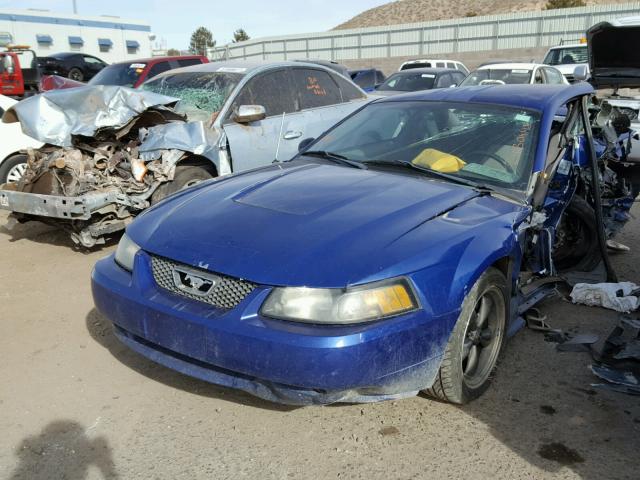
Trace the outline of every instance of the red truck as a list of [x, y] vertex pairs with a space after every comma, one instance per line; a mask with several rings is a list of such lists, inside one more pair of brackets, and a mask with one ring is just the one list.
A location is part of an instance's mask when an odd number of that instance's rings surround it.
[[[197, 55], [190, 56], [172, 56], [158, 57], [115, 63], [104, 68], [87, 83], [91, 85], [116, 85], [136, 88], [147, 80], [159, 74], [172, 69], [190, 66], [210, 62], [206, 57]], [[85, 83], [54, 75], [43, 77], [40, 83], [40, 91], [70, 88], [85, 85]]]
[[38, 68], [36, 53], [27, 46], [8, 46], [5, 51], [0, 51], [0, 94], [17, 99], [34, 94], [38, 93], [38, 86], [40, 79], [40, 72]]

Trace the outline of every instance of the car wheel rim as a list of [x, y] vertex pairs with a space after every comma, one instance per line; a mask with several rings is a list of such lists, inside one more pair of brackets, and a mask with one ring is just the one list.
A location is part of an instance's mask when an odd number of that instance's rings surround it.
[[9, 171], [7, 177], [7, 183], [16, 183], [20, 181], [24, 174], [26, 170], [27, 164], [25, 163], [21, 163], [12, 167]]
[[77, 72], [73, 71], [70, 76], [72, 80], [79, 81], [80, 81], [81, 75]]
[[471, 389], [479, 388], [487, 381], [497, 361], [504, 332], [505, 318], [505, 308], [502, 293], [498, 287], [492, 286], [484, 291], [478, 300], [468, 322], [464, 337], [462, 357], [462, 368], [464, 376], [464, 383]]

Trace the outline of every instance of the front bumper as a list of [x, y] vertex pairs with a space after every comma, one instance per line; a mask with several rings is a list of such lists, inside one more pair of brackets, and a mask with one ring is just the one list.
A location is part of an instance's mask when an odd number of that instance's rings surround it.
[[116, 189], [92, 192], [76, 197], [71, 197], [28, 193], [11, 190], [0, 189], [0, 209], [8, 210], [17, 213], [68, 220], [89, 220], [93, 213], [112, 205], [132, 206], [131, 198]]
[[417, 312], [370, 324], [350, 326], [320, 326], [299, 324], [264, 318], [259, 313], [259, 308], [271, 289], [259, 286], [234, 309], [223, 310], [162, 290], [152, 278], [149, 256], [142, 252], [137, 255], [133, 274], [121, 269], [110, 256], [97, 263], [92, 275], [93, 296], [98, 310], [114, 323], [116, 336], [126, 345], [150, 359], [180, 372], [212, 383], [242, 390], [271, 401], [293, 405], [326, 404], [341, 402], [367, 402], [410, 396], [432, 385], [457, 312], [438, 318], [426, 318], [425, 312]]

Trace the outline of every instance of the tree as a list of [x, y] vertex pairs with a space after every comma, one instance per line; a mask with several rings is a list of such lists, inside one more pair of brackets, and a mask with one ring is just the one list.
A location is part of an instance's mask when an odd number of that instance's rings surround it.
[[174, 48], [170, 48], [169, 50], [168, 48], [167, 55], [170, 56], [177, 56], [181, 55], [181, 52], [178, 50]]
[[586, 6], [585, 0], [548, 0], [546, 6], [546, 10], [559, 9], [566, 8], [581, 7]]
[[216, 43], [213, 39], [212, 32], [205, 27], [198, 27], [192, 34], [191, 36], [189, 49], [193, 54], [197, 54], [207, 56], [207, 48], [211, 48], [215, 46]]
[[244, 29], [240, 28], [233, 33], [233, 43], [235, 43], [245, 41], [250, 39], [249, 35], [248, 35]]

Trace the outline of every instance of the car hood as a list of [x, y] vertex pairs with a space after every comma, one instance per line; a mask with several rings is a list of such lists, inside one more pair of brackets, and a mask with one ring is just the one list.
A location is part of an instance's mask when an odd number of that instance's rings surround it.
[[616, 88], [620, 87], [633, 88], [640, 88], [640, 51], [637, 40], [640, 35], [640, 16], [620, 19], [612, 22], [602, 22], [595, 25], [587, 31], [587, 38], [589, 53], [589, 66], [591, 74], [591, 83], [597, 88]]
[[[475, 221], [457, 220], [445, 228], [441, 225], [430, 229], [430, 221], [464, 208], [480, 197], [479, 193], [468, 187], [410, 175], [379, 170], [363, 170], [323, 163], [298, 160], [215, 180], [176, 195], [143, 213], [127, 230], [129, 236], [147, 252], [194, 266], [268, 285], [289, 285], [323, 287], [341, 287], [409, 273], [422, 267], [429, 255], [440, 255], [452, 246], [446, 242], [465, 242], [461, 238], [472, 234], [473, 226], [504, 214], [504, 209], [512, 213], [518, 206], [506, 201], [491, 199], [493, 206], [469, 206], [468, 213]], [[466, 214], [461, 211], [454, 214], [463, 219]]]

